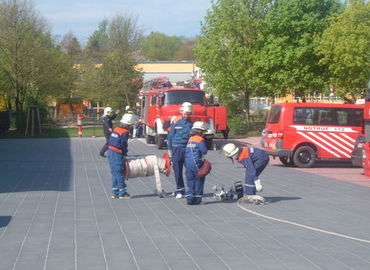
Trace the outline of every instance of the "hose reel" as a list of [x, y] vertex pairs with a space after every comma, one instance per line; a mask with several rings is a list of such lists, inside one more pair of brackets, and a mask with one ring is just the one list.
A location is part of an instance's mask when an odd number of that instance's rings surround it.
[[162, 198], [165, 197], [165, 193], [162, 187], [160, 177], [160, 172], [168, 176], [170, 175], [170, 170], [171, 166], [169, 157], [167, 153], [165, 153], [162, 158], [154, 155], [149, 155], [142, 158], [130, 160], [126, 160], [126, 179], [131, 178], [155, 176], [156, 184], [156, 188], [154, 192], [157, 195]]

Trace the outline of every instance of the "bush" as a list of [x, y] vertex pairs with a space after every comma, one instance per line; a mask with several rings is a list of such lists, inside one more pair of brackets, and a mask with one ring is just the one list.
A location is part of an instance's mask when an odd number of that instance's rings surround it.
[[228, 120], [228, 125], [231, 132], [236, 135], [246, 134], [247, 132], [247, 121], [245, 118], [238, 116], [234, 116]]

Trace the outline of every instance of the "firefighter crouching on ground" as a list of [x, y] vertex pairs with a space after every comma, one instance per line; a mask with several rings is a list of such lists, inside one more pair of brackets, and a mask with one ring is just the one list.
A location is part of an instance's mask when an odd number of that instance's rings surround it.
[[113, 131], [109, 139], [108, 154], [109, 163], [111, 171], [112, 177], [112, 198], [127, 199], [131, 198], [127, 191], [127, 187], [125, 182], [126, 162], [125, 163], [128, 150], [128, 146], [129, 128], [137, 123], [139, 119], [136, 115], [132, 114], [124, 114], [119, 124]]
[[104, 134], [106, 138], [106, 142], [100, 151], [100, 156], [105, 157], [105, 152], [107, 151], [108, 147], [109, 139], [111, 134], [113, 130], [113, 126], [112, 122], [117, 116], [120, 111], [121, 110], [116, 110], [114, 114], [113, 115], [113, 111], [111, 107], [107, 107], [104, 109], [103, 120], [103, 128]]
[[192, 136], [190, 137], [186, 147], [185, 160], [186, 173], [187, 183], [187, 189], [186, 196], [187, 204], [192, 205], [197, 205], [201, 203], [204, 188], [205, 176], [200, 178], [197, 176], [199, 170], [202, 166], [204, 161], [203, 157], [207, 152], [207, 147], [205, 141], [203, 137], [208, 127], [206, 123], [198, 121], [194, 123], [191, 132]]
[[175, 176], [176, 184], [176, 189], [173, 194], [176, 198], [180, 199], [184, 197], [185, 193], [185, 189], [183, 177], [183, 167], [185, 160], [185, 152], [187, 143], [190, 136], [190, 132], [193, 124], [189, 117], [193, 111], [192, 104], [189, 102], [184, 102], [180, 109], [181, 116], [178, 116], [174, 118], [171, 124], [170, 130], [168, 134], [167, 139], [168, 152], [171, 159], [172, 164]]
[[229, 143], [224, 145], [222, 150], [225, 156], [233, 160], [236, 160], [243, 165], [246, 169], [244, 184], [244, 195], [241, 201], [253, 203], [257, 202], [265, 202], [265, 200], [262, 196], [256, 195], [256, 191], [262, 191], [262, 187], [260, 179], [258, 178], [269, 162], [269, 157], [266, 151], [258, 148], [251, 147], [247, 147], [239, 148], [233, 143]]

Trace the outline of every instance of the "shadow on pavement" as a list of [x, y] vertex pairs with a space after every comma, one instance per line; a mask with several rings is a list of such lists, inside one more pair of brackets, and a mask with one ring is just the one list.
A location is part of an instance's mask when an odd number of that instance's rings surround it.
[[279, 196], [275, 197], [263, 197], [266, 199], [267, 203], [275, 203], [281, 201], [298, 200], [303, 198], [299, 197], [286, 197]]
[[0, 216], [0, 228], [7, 226], [10, 222], [11, 218], [11, 216]]
[[[57, 139], [10, 139], [0, 140], [0, 170], [1, 174], [0, 181], [0, 193], [22, 192], [51, 190], [56, 191], [66, 191], [70, 190], [70, 186], [73, 175], [73, 167], [74, 161], [71, 154], [71, 150], [78, 145], [68, 138], [61, 138]], [[77, 153], [82, 150], [76, 149]]]

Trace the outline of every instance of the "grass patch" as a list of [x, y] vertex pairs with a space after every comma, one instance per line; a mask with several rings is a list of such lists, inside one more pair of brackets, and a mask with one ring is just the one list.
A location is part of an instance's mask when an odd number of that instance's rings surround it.
[[[76, 127], [71, 128], [53, 127], [42, 127], [42, 134], [35, 134], [35, 136], [31, 136], [29, 135], [25, 136], [24, 132], [21, 132], [17, 130], [10, 130], [0, 135], [0, 139], [6, 139], [29, 138], [57, 138], [74, 137], [78, 137], [78, 131]], [[100, 137], [104, 136], [103, 130], [101, 126], [97, 127], [87, 127], [83, 129], [82, 136], [85, 137], [94, 137], [92, 136]]]

